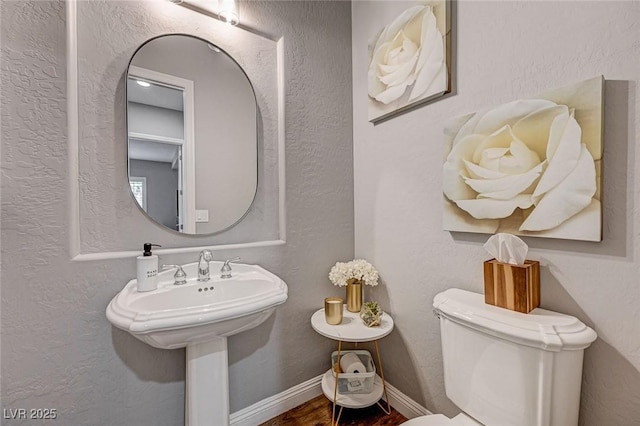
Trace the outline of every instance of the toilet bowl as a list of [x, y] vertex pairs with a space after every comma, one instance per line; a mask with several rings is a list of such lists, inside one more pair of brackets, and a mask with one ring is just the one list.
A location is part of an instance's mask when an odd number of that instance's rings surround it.
[[440, 323], [445, 388], [447, 397], [459, 407], [462, 413], [451, 419], [439, 414], [419, 417], [405, 422], [402, 426], [485, 426], [506, 425], [529, 426], [576, 426], [578, 421], [582, 368], [584, 351], [597, 337], [596, 333], [575, 317], [539, 308], [525, 314], [485, 304], [483, 295], [457, 289], [449, 289], [435, 296], [433, 303], [434, 311]]

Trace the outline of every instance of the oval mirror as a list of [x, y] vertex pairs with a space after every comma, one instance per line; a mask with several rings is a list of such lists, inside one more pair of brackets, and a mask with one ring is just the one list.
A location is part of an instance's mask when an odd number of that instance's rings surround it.
[[221, 49], [205, 40], [193, 36], [174, 34], [157, 37], [148, 41], [137, 50], [130, 62], [127, 74], [127, 90], [128, 169], [131, 192], [141, 209], [153, 220], [169, 229], [190, 234], [212, 234], [230, 228], [246, 215], [255, 197], [258, 177], [257, 108], [254, 90], [247, 76], [238, 63]]

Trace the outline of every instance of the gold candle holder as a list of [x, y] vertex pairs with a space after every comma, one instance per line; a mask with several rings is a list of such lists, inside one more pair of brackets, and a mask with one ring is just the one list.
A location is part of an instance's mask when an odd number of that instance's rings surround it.
[[333, 325], [337, 325], [342, 322], [343, 314], [343, 299], [339, 297], [329, 297], [324, 299], [325, 313], [325, 317], [328, 324]]

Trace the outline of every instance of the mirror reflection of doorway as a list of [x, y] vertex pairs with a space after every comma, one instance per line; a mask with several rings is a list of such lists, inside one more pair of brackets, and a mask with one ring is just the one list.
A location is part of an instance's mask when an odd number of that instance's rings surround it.
[[129, 144], [129, 178], [131, 190], [142, 209], [157, 222], [171, 229], [181, 232], [193, 232], [195, 226], [194, 211], [190, 211], [188, 200], [193, 197], [193, 180], [190, 179], [188, 157], [192, 151], [193, 142], [185, 130], [185, 122], [190, 118], [185, 112], [185, 90], [189, 90], [190, 80], [178, 86], [181, 79], [153, 72], [151, 76], [143, 69], [136, 69], [134, 74], [130, 69], [127, 85]]
[[181, 231], [182, 202], [181, 192], [182, 152], [182, 144], [166, 142], [130, 136], [129, 140], [130, 158], [129, 162], [130, 184], [136, 199], [145, 212], [163, 225], [172, 229]]

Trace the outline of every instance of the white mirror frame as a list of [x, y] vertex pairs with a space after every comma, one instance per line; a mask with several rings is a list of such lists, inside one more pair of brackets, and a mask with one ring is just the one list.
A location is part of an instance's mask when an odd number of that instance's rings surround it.
[[[87, 261], [126, 258], [131, 258], [139, 255], [139, 250], [102, 252], [94, 253], [81, 253], [81, 240], [79, 167], [79, 97], [77, 11], [77, 0], [66, 0], [67, 93], [68, 158], [69, 202], [69, 244], [71, 260], [76, 261]], [[283, 39], [276, 40], [277, 55], [278, 103], [278, 134], [277, 138], [278, 150], [278, 239], [234, 244], [210, 245], [191, 247], [179, 247], [154, 250], [156, 254], [162, 255], [184, 253], [196, 253], [204, 249], [221, 250], [243, 248], [250, 248], [282, 245], [286, 243], [285, 168], [285, 131], [284, 56]]]

